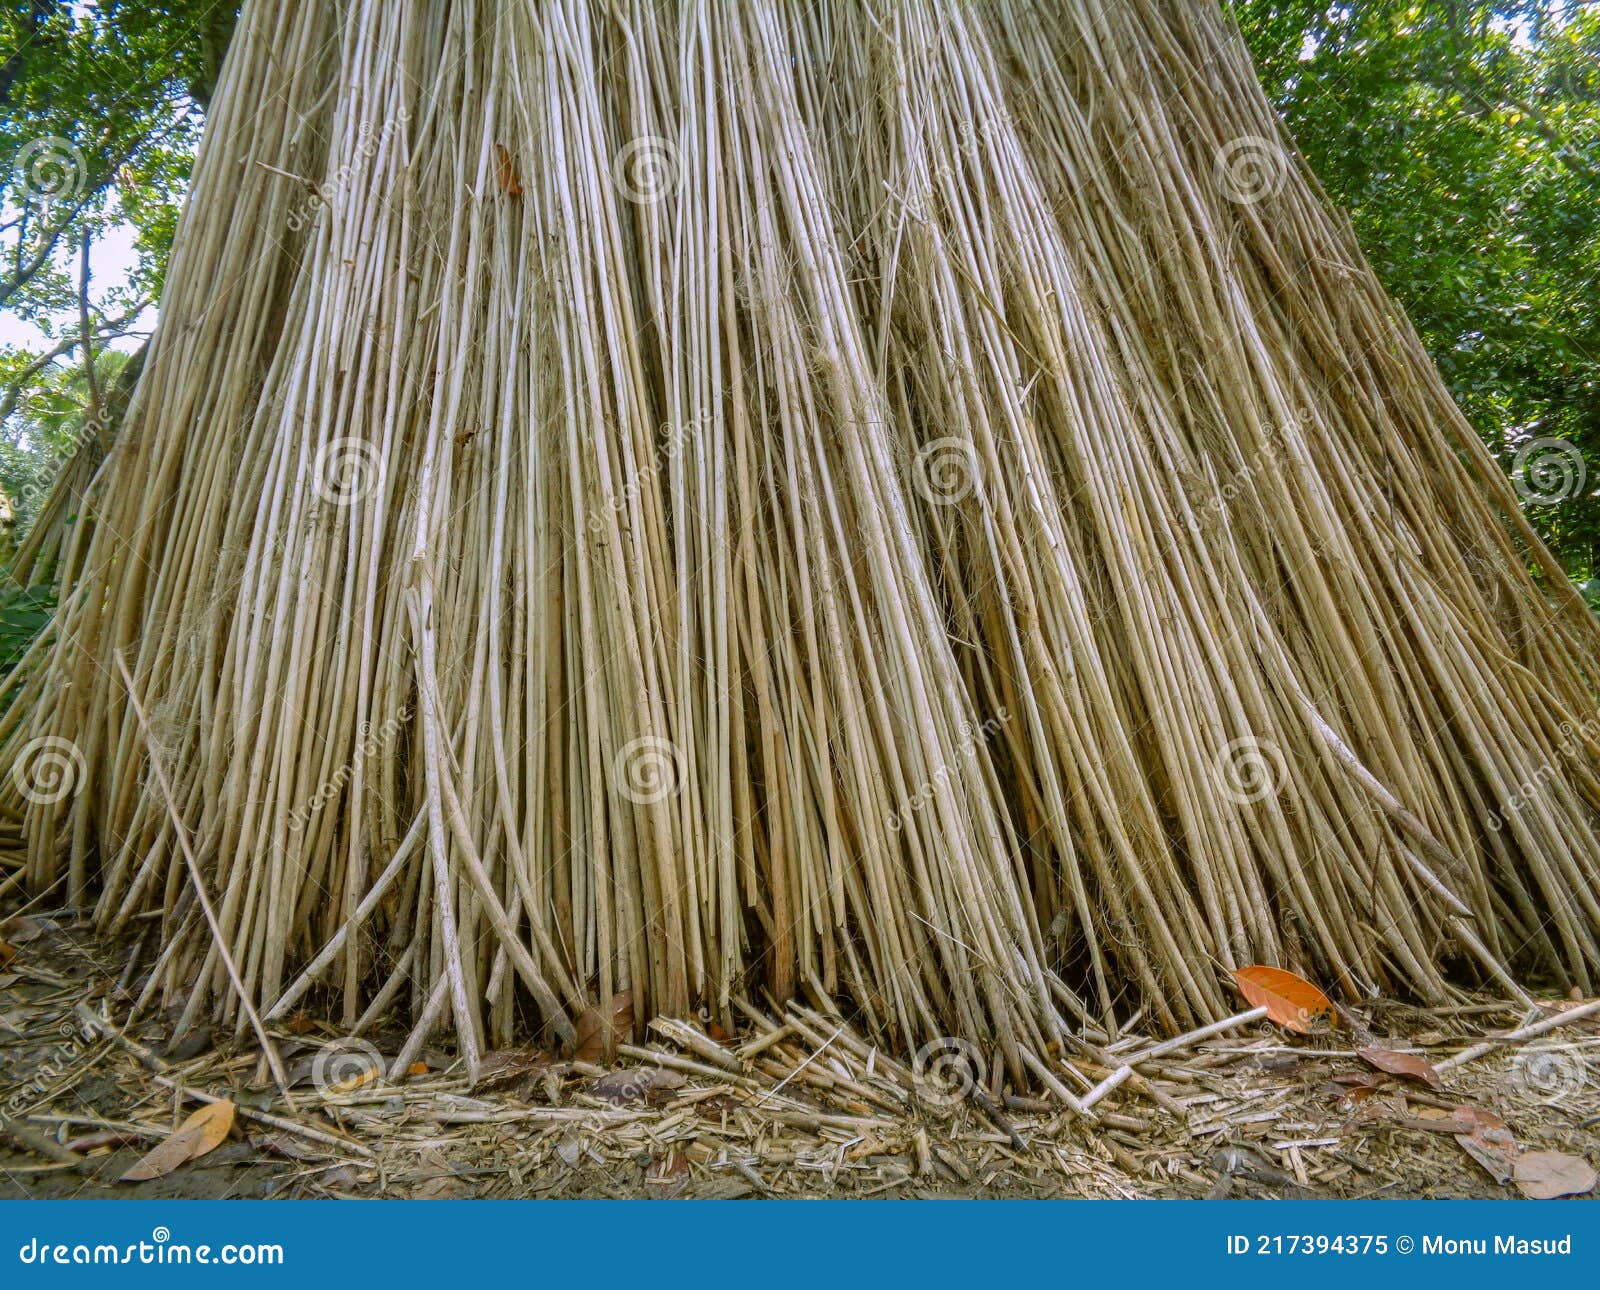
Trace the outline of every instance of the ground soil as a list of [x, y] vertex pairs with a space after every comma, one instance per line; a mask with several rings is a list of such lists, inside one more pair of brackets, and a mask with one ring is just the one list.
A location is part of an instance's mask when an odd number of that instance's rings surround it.
[[[491, 1055], [488, 1077], [469, 1087], [448, 1048], [424, 1053], [425, 1070], [393, 1083], [359, 1068], [359, 1051], [393, 1057], [405, 1032], [380, 1030], [353, 1046], [330, 1024], [300, 1015], [275, 1034], [292, 1081], [293, 1109], [266, 1076], [249, 1035], [191, 1033], [174, 1043], [175, 1012], [133, 1007], [140, 980], [133, 939], [104, 940], [61, 911], [9, 924], [14, 955], [0, 970], [0, 1198], [547, 1197], [1517, 1197], [1516, 1185], [1498, 1181], [1456, 1132], [1455, 1108], [1471, 1107], [1504, 1121], [1510, 1151], [1557, 1151], [1600, 1163], [1600, 1025], [1593, 1019], [1450, 1070], [1435, 1088], [1405, 1077], [1355, 1084], [1376, 1074], [1345, 1030], [1302, 1039], [1267, 1025], [1199, 1043], [1103, 1100], [1090, 1126], [1039, 1090], [996, 1084], [990, 1097], [902, 1098], [844, 1060], [797, 1062], [798, 1077], [784, 1082], [666, 1070], [636, 1055], [609, 1074], [551, 1053], [516, 1048]], [[1484, 999], [1435, 1012], [1378, 1003], [1362, 1013], [1374, 1044], [1440, 1062], [1485, 1035], [1517, 1027], [1525, 1009]], [[229, 1140], [161, 1177], [136, 1183], [118, 1180], [200, 1103], [169, 1086], [229, 1098], [241, 1112]], [[345, 1063], [329, 1078], [328, 1053]]]

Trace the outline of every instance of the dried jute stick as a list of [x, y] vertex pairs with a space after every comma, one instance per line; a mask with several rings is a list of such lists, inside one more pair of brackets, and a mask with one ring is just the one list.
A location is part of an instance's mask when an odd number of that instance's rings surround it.
[[[260, 1017], [325, 1003], [347, 1033], [398, 1013], [403, 1057], [451, 1041], [470, 1076], [486, 1050], [521, 1042], [573, 1048], [585, 1014], [631, 1013], [635, 1048], [658, 1016], [735, 1026], [768, 1001], [816, 1065], [858, 1059], [840, 1019], [899, 1069], [980, 1052], [996, 1117], [1008, 1075], [1094, 1117], [1054, 1055], [1139, 1024], [1159, 1039], [1237, 1023], [1229, 965], [1280, 964], [1346, 1001], [1397, 996], [1441, 1006], [1467, 988], [1523, 997], [1531, 980], [1591, 995], [1600, 979], [1600, 628], [1530, 528], [1509, 483], [1285, 137], [1237, 32], [1216, 0], [1073, 0], [661, 6], [638, 0], [396, 0], [358, 6], [245, 0], [174, 243], [157, 334], [108, 456], [49, 512], [75, 515], [56, 617], [0, 692], [0, 882], [63, 893], [116, 935], [147, 918], [163, 933], [138, 998], [264, 1038]], [[1173, 1107], [1127, 1056], [1106, 1055], [1110, 1077]], [[745, 1050], [759, 1066], [783, 1052], [776, 1037]], [[783, 1012], [801, 992], [821, 1007], [814, 1020]]]
[[1600, 999], [1589, 1002], [1557, 1013], [1551, 1016], [1473, 1046], [1435, 1064], [1436, 1070], [1454, 1069], [1495, 1051], [1565, 1027], [1600, 1013]]

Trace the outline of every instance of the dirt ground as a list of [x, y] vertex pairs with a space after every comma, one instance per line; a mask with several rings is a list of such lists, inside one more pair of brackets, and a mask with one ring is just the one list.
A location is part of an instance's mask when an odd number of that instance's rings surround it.
[[[1516, 1168], [1551, 1161], [1580, 1182], [1600, 1159], [1600, 1017], [1594, 1016], [1439, 1072], [1454, 1053], [1573, 1004], [1547, 1000], [1538, 1011], [1486, 998], [1435, 1012], [1394, 1005], [1362, 1010], [1366, 1034], [1292, 1035], [1266, 1023], [1242, 1027], [1147, 1064], [1094, 1106], [1092, 1124], [1045, 1087], [1016, 1089], [997, 1077], [985, 1088], [929, 1086], [849, 1032], [842, 1019], [796, 1005], [766, 1029], [714, 1039], [683, 1025], [652, 1028], [653, 1047], [631, 1046], [609, 1070], [525, 1048], [488, 1054], [480, 1082], [471, 1087], [450, 1052], [428, 1050], [394, 1082], [380, 1073], [401, 1047], [405, 1031], [379, 1028], [357, 1041], [304, 1014], [272, 1028], [294, 1104], [270, 1080], [249, 1035], [194, 1033], [173, 1044], [174, 1014], [134, 1007], [140, 979], [133, 941], [102, 941], [61, 911], [0, 924], [14, 955], [0, 965], [0, 1198], [551, 1197], [1517, 1197]], [[203, 1103], [198, 1095], [227, 1099], [237, 1110], [231, 1134], [218, 1145], [145, 1182], [118, 1181]], [[1061, 1055], [1056, 1075], [1078, 1096], [1109, 1071], [1078, 1055]], [[1411, 1068], [1385, 1077], [1372, 1063]]]

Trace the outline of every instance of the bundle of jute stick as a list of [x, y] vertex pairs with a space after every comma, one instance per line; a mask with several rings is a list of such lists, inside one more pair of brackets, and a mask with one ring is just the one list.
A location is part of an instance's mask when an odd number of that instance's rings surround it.
[[733, 1025], [736, 1002], [814, 985], [903, 1052], [948, 1034], [994, 1046], [1019, 1071], [1070, 1027], [1144, 1014], [1170, 1032], [1236, 1011], [1227, 968], [1258, 961], [1299, 969], [1345, 997], [1593, 984], [1600, 972], [1598, 633], [1402, 319], [1284, 141], [1236, 34], [1210, 0], [686, 4], [247, 0], [216, 100], [145, 375], [77, 531], [62, 612], [4, 700], [8, 807], [26, 827], [28, 884], [94, 902], [108, 930], [158, 914], [162, 948], [147, 993], [242, 1025], [322, 998], [354, 1026], [399, 1005], [422, 1034], [452, 1028], [467, 1059], [516, 1031], [571, 1037], [574, 1017], [629, 991], [635, 1020], [700, 1011]]

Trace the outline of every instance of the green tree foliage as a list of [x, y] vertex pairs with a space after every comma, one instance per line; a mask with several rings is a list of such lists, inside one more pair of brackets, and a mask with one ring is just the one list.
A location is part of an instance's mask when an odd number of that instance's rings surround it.
[[[36, 378], [28, 400], [26, 415], [17, 417], [17, 437], [0, 437], [0, 487], [10, 504], [15, 532], [25, 532], [60, 470], [85, 436], [90, 398], [87, 374], [81, 367], [50, 366]], [[112, 391], [130, 356], [123, 352], [109, 350], [97, 352], [95, 360], [99, 391]]]
[[53, 0], [13, 0], [0, 14], [0, 169], [6, 178], [4, 263], [0, 267], [0, 306], [26, 311], [59, 308], [74, 288], [57, 253], [111, 222], [131, 222], [140, 232], [141, 265], [130, 290], [158, 291], [179, 201], [189, 175], [190, 161], [233, 18], [229, 6], [204, 2], [157, 4], [104, 0], [95, 6]]
[[[200, 0], [169, 4], [107, 0], [89, 4], [53, 0], [10, 0], [0, 5], [0, 270], [0, 307], [24, 326], [7, 329], [28, 339], [0, 348], [0, 480], [20, 523], [27, 521], [43, 478], [76, 443], [125, 358], [106, 347], [133, 330], [159, 293], [197, 141], [233, 20], [232, 6]], [[96, 246], [111, 229], [124, 239], [132, 229], [136, 264], [99, 282], [94, 272]]]
[[[1586, 482], [1528, 487], [1527, 514], [1577, 580], [1594, 579], [1600, 536], [1600, 132], [1600, 5], [1564, 0], [1406, 3], [1399, 0], [1234, 0], [1233, 7], [1268, 89], [1310, 165], [1351, 219], [1382, 280], [1407, 311], [1470, 419], [1514, 476], [1540, 453], [1534, 441], [1552, 437], [1576, 446]], [[1557, 464], [1577, 466], [1577, 453], [1563, 449]]]

